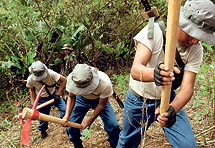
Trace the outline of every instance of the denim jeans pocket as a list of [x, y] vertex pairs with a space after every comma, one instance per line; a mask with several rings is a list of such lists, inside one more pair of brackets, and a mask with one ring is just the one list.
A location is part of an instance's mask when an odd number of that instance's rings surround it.
[[130, 104], [131, 105], [132, 104], [136, 106], [142, 106], [143, 104], [143, 100], [139, 97], [136, 96], [132, 94], [129, 93], [131, 92], [127, 92], [126, 99], [125, 97], [126, 102]]

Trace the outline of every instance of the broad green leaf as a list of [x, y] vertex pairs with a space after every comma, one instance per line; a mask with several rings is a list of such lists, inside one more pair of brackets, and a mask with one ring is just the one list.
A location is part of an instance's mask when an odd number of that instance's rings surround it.
[[79, 138], [83, 141], [85, 140], [85, 137], [83, 136]]
[[23, 69], [21, 67], [20, 60], [17, 58], [13, 56], [10, 57], [15, 61], [15, 66], [20, 69]]
[[83, 135], [90, 137], [90, 132], [86, 127], [83, 131]]
[[68, 19], [64, 17], [61, 17], [56, 20], [57, 24], [61, 25], [62, 26], [67, 27], [67, 21]]
[[25, 29], [23, 33], [23, 34], [26, 38], [26, 39], [30, 40], [34, 39], [34, 37], [29, 30]]
[[215, 62], [212, 62], [210, 66], [211, 68], [215, 69]]
[[76, 35], [81, 31], [85, 29], [86, 27], [82, 24], [74, 33], [72, 36], [72, 39], [75, 39]]
[[29, 67], [34, 61], [33, 59], [36, 53], [36, 52], [32, 50], [28, 52], [28, 63], [27, 63]]
[[8, 61], [8, 62], [3, 61], [2, 63], [2, 67], [10, 69], [11, 67], [15, 65], [12, 61]]

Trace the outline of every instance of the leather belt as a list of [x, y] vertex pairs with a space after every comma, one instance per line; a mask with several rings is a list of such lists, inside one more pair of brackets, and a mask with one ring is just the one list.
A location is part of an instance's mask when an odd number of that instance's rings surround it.
[[138, 97], [143, 97], [138, 94], [129, 86], [129, 89], [132, 94]]

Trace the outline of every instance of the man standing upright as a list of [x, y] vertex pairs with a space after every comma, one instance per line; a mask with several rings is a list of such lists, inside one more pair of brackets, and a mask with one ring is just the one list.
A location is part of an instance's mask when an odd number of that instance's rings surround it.
[[76, 57], [74, 50], [71, 46], [70, 44], [65, 44], [62, 49], [66, 55], [64, 59], [66, 62], [66, 63], [63, 74], [64, 76], [68, 76], [69, 74], [69, 72], [70, 74], [77, 63], [78, 63]]

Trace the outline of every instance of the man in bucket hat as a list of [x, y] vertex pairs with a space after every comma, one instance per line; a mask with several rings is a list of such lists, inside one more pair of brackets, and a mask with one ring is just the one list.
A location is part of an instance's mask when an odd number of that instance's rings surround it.
[[[98, 71], [93, 67], [91, 67], [86, 64], [77, 64], [74, 69], [72, 73], [71, 72], [67, 78], [66, 90], [69, 92], [67, 103], [67, 108], [64, 119], [67, 121], [71, 121], [77, 123], [81, 123], [85, 115], [91, 107], [94, 111], [90, 117], [90, 118], [83, 122], [84, 127], [81, 130], [85, 129], [85, 128], [90, 126], [99, 115], [103, 121], [104, 128], [108, 135], [108, 140], [110, 143], [112, 148], [116, 147], [118, 141], [120, 129], [114, 112], [108, 100], [109, 97], [113, 94], [113, 90], [111, 82], [108, 76], [104, 72]], [[73, 142], [75, 148], [82, 148], [83, 146], [80, 137], [80, 129], [76, 129], [71, 127], [67, 127], [67, 133], [71, 142]]]
[[[181, 7], [178, 31], [177, 36], [177, 49], [184, 64], [185, 64], [183, 78], [178, 95], [174, 90], [171, 91], [170, 102], [168, 111], [160, 115], [159, 114], [159, 108], [161, 96], [162, 85], [167, 85], [174, 81], [175, 78], [173, 73], [169, 72], [169, 68], [163, 64], [165, 54], [163, 48], [163, 33], [158, 22], [154, 23], [154, 35], [152, 40], [147, 37], [148, 31], [148, 25], [141, 30], [134, 38], [135, 43], [137, 47], [134, 61], [131, 70], [131, 74], [128, 92], [125, 100], [123, 118], [122, 130], [119, 137], [118, 148], [137, 148], [141, 140], [141, 129], [147, 128], [156, 120], [160, 123], [170, 144], [176, 148], [196, 148], [197, 146], [191, 126], [183, 109], [192, 96], [194, 89], [194, 84], [203, 56], [203, 48], [200, 42], [200, 40], [208, 44], [215, 45], [215, 5], [208, 0], [187, 0], [184, 6]], [[177, 73], [181, 72], [175, 66], [174, 71]], [[176, 62], [174, 64], [179, 65]]]
[[72, 72], [73, 69], [77, 63], [77, 61], [75, 53], [73, 49], [70, 44], [64, 44], [63, 48], [62, 49], [64, 52], [66, 56], [65, 56], [64, 60], [66, 61], [65, 65], [64, 74], [66, 76], [68, 76], [70, 72]]
[[[32, 63], [32, 64], [29, 68], [31, 75], [28, 77], [26, 86], [30, 88], [31, 107], [32, 106], [37, 96], [43, 85], [45, 85], [45, 88], [42, 93], [39, 100], [38, 105], [42, 104], [54, 98], [54, 102], [38, 110], [41, 114], [42, 113], [49, 115], [51, 107], [52, 106], [54, 105], [59, 109], [60, 113], [60, 118], [64, 117], [66, 109], [66, 105], [63, 99], [60, 98], [60, 95], [66, 84], [67, 80], [65, 77], [57, 73], [52, 70], [47, 68], [45, 64], [44, 65], [41, 61], [37, 61]], [[43, 121], [39, 121], [38, 130], [41, 131], [41, 135], [38, 141], [38, 142], [42, 139], [48, 136], [46, 131], [48, 128], [48, 122]], [[61, 83], [59, 89], [57, 90], [55, 86], [57, 81], [61, 81]]]

